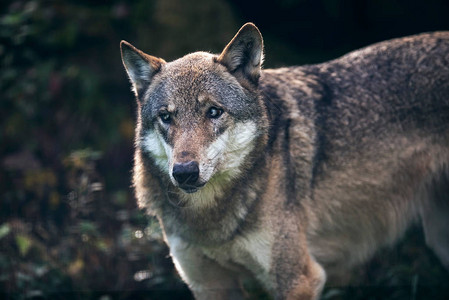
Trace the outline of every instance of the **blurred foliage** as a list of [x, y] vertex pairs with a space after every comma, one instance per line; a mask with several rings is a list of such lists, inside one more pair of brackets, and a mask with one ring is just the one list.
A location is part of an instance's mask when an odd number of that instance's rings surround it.
[[[135, 107], [129, 84], [120, 61], [119, 42], [123, 38], [151, 54], [170, 60], [195, 50], [220, 51], [243, 22], [253, 21], [260, 27], [265, 37], [267, 66], [321, 61], [368, 43], [398, 35], [437, 29], [449, 29], [448, 6], [444, 1], [430, 0], [424, 8], [414, 2], [381, 0], [375, 5], [367, 1], [345, 0], [313, 0], [251, 1], [198, 0], [194, 2], [175, 0], [99, 1], [73, 0], [57, 1], [18, 0], [0, 2], [0, 299], [191, 299], [190, 293], [176, 275], [161, 237], [161, 231], [156, 221], [145, 216], [136, 206], [130, 185]], [[381, 252], [367, 268], [353, 273], [353, 288], [328, 287], [324, 292], [323, 299], [424, 299], [448, 296], [448, 275], [424, 246], [422, 234], [414, 229], [403, 244], [392, 251]], [[255, 290], [252, 298], [262, 299], [260, 292]]]

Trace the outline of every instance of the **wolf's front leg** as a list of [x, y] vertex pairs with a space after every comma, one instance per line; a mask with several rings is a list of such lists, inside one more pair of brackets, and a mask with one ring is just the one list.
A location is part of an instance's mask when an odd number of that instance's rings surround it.
[[275, 289], [275, 298], [281, 300], [315, 300], [319, 299], [326, 277], [324, 269], [316, 262], [310, 254], [307, 248], [307, 242], [303, 227], [299, 223], [297, 215], [291, 212], [286, 212], [283, 219], [278, 222], [278, 233], [273, 247], [272, 258], [272, 263], [270, 272]]
[[230, 299], [235, 300], [244, 299], [238, 280], [238, 275], [220, 266], [219, 264], [205, 256], [196, 246], [188, 244], [178, 237], [172, 236], [167, 236], [167, 241], [169, 245], [172, 258], [177, 270], [182, 278], [188, 285], [197, 300], [209, 299], [224, 300]]

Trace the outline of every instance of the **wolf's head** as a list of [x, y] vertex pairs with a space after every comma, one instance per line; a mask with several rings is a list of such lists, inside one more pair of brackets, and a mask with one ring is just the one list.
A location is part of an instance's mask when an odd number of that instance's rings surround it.
[[217, 188], [238, 177], [249, 165], [249, 156], [260, 143], [261, 137], [267, 130], [265, 108], [258, 96], [257, 89], [263, 54], [263, 42], [259, 30], [251, 23], [244, 25], [219, 56], [203, 52], [189, 54], [177, 60], [168, 63], [161, 59], [146, 54], [124, 41], [121, 42], [122, 59], [137, 98], [139, 120], [136, 133], [136, 144], [143, 156], [147, 156], [162, 173], [167, 175], [173, 185], [188, 194], [204, 192], [208, 187], [216, 192]]

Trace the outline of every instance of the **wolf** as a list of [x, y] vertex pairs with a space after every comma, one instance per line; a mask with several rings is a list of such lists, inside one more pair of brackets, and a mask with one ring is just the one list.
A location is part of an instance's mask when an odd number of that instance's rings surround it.
[[138, 205], [157, 217], [177, 271], [190, 288], [196, 299], [243, 299], [242, 280], [253, 279], [276, 299], [318, 299], [326, 280], [350, 272], [352, 268], [365, 262], [379, 249], [397, 241], [412, 224], [422, 224], [426, 241], [445, 267], [449, 269], [449, 32], [428, 33], [381, 42], [321, 64], [262, 70], [263, 54], [263, 39], [255, 24], [246, 23], [219, 55], [198, 51], [171, 62], [144, 53], [125, 41], [121, 42], [122, 59], [137, 100], [137, 115], [133, 183]]

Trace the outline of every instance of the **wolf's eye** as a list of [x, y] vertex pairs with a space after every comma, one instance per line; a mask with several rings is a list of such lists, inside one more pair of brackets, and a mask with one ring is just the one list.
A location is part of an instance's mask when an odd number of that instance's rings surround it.
[[172, 119], [171, 116], [172, 115], [168, 112], [160, 112], [159, 115], [159, 117], [163, 123], [168, 124], [170, 124]]
[[223, 110], [219, 108], [215, 107], [211, 107], [207, 112], [207, 117], [210, 118], [217, 118], [221, 116], [223, 112]]

